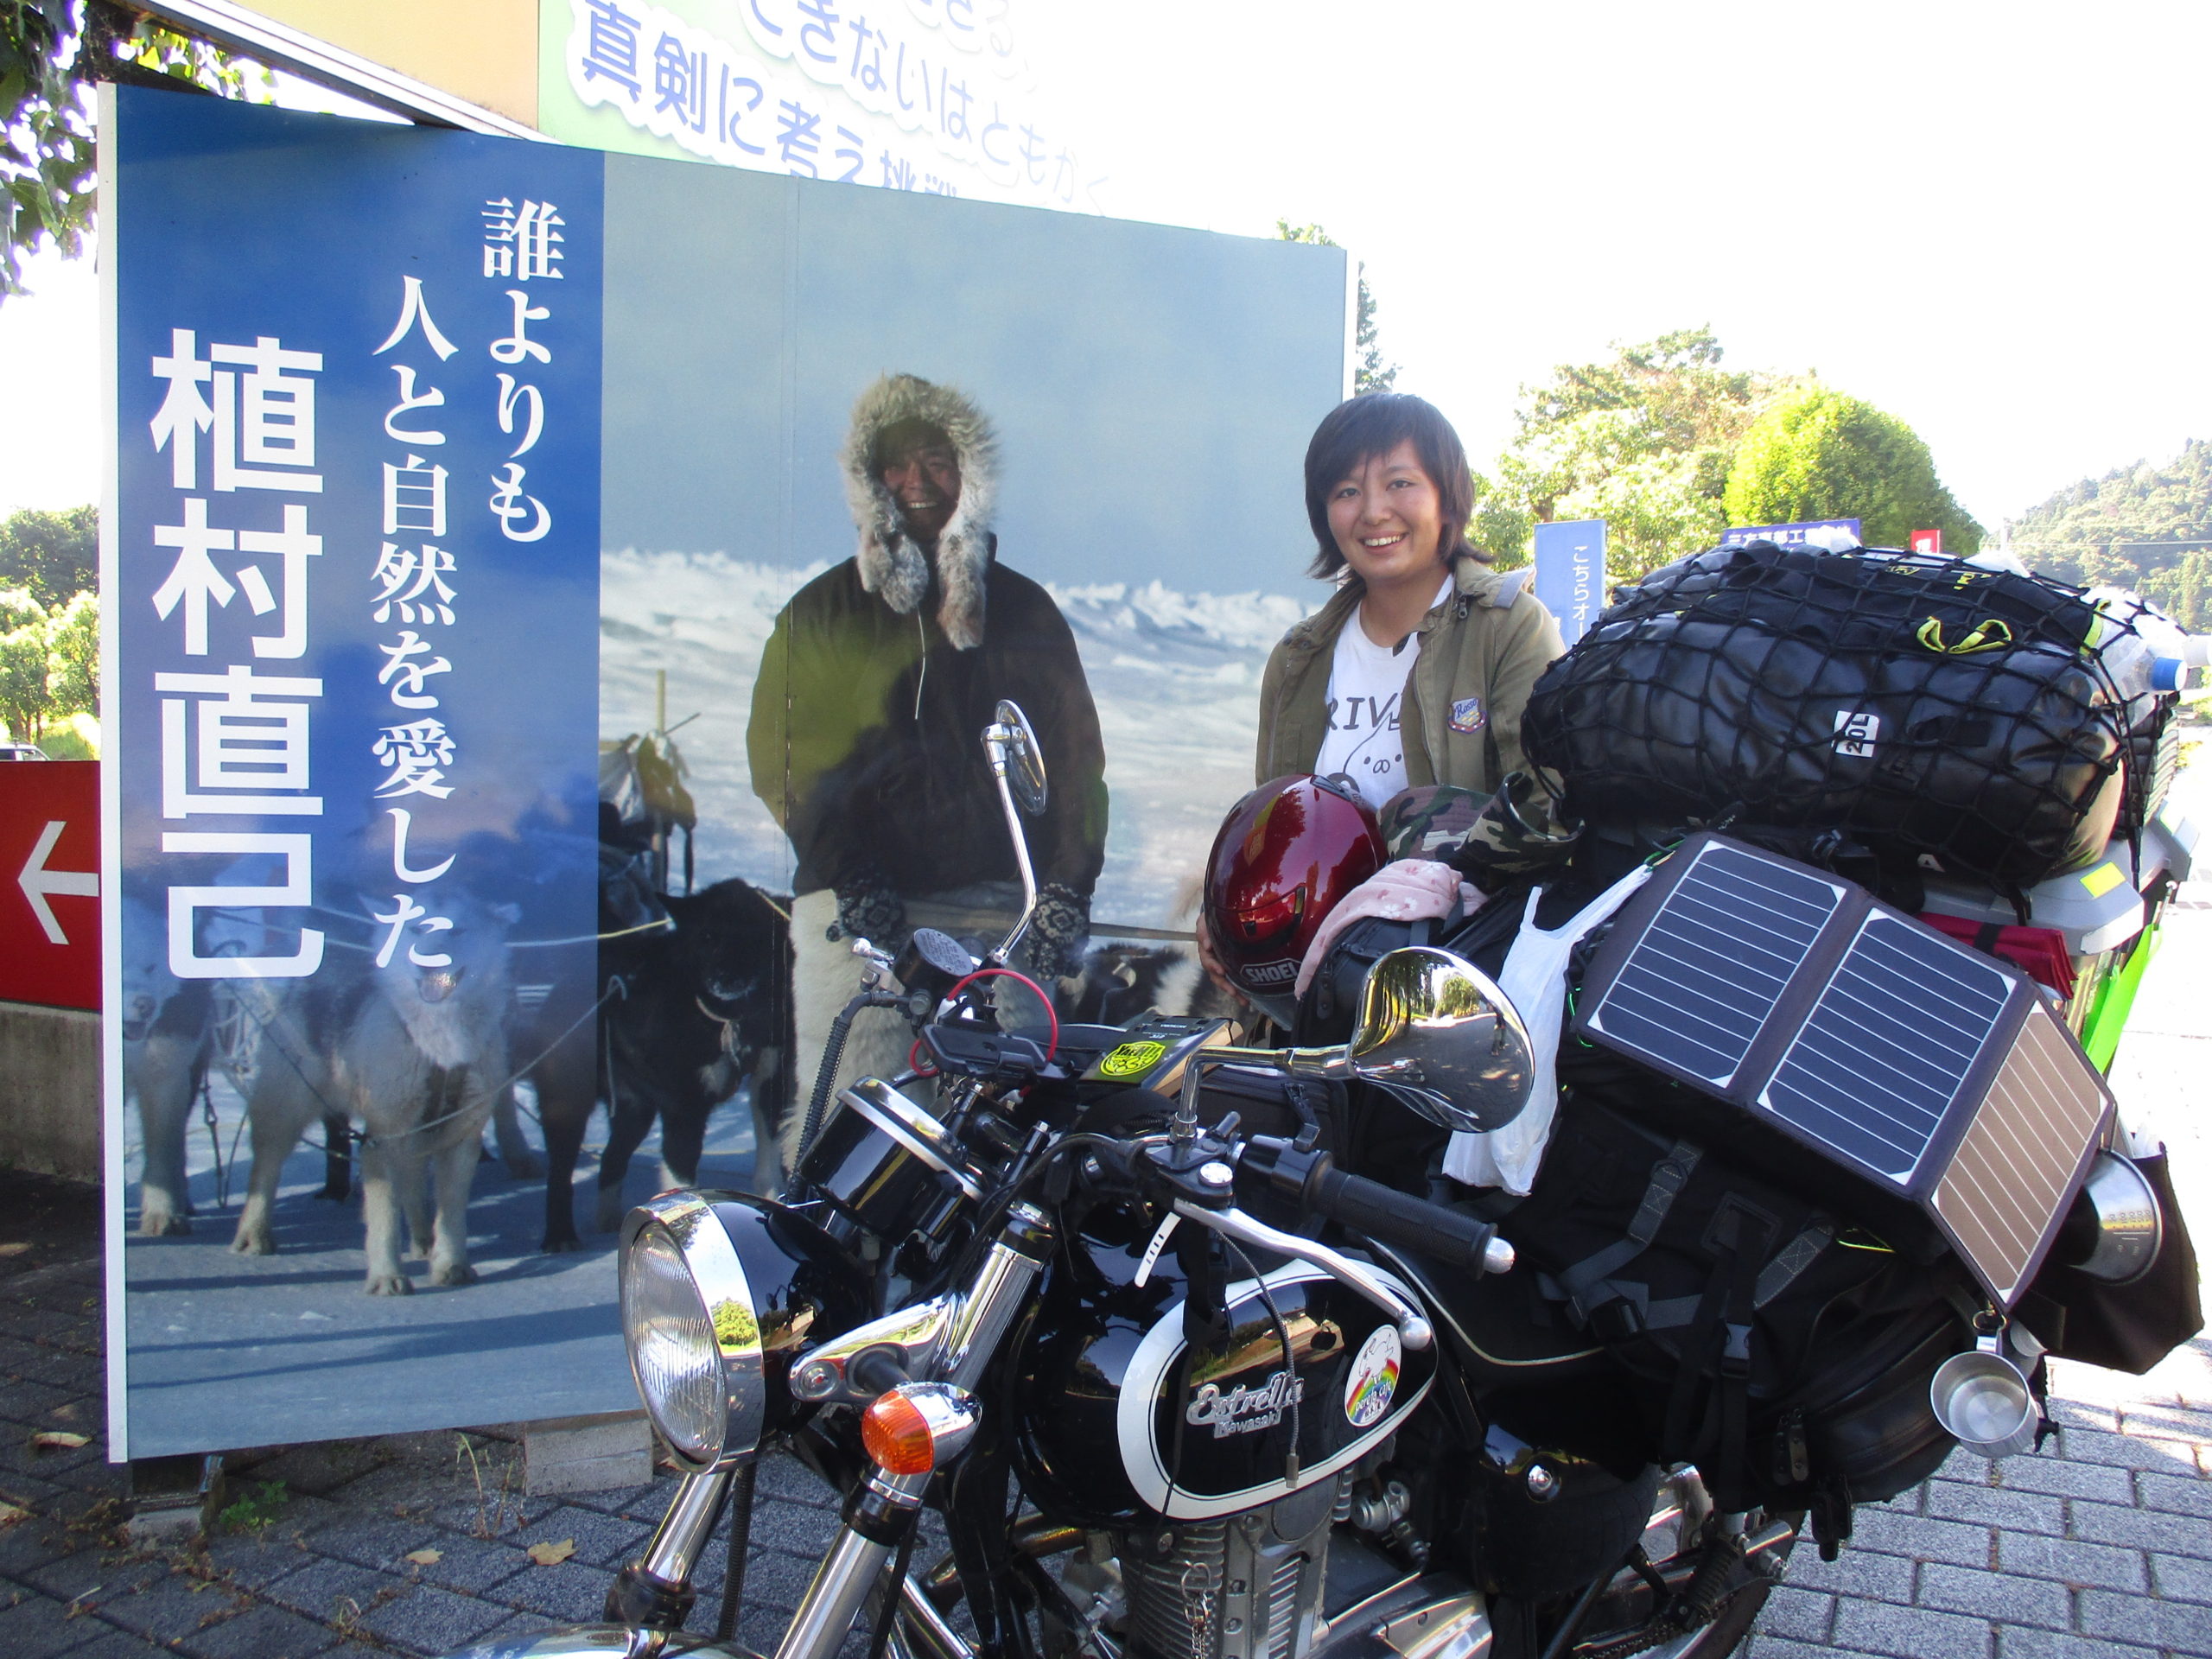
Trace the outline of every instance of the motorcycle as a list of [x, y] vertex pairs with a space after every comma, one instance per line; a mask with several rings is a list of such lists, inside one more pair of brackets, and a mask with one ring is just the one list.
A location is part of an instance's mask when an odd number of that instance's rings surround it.
[[[894, 962], [867, 946], [868, 978], [836, 1031], [868, 1006], [900, 1009], [917, 1031], [913, 1071], [829, 1093], [840, 1041], [833, 1035], [785, 1197], [677, 1190], [633, 1210], [621, 1230], [621, 1318], [638, 1390], [681, 1484], [657, 1531], [609, 1594], [606, 1623], [480, 1644], [469, 1659], [733, 1656], [758, 1459], [782, 1446], [843, 1496], [841, 1529], [776, 1647], [775, 1659], [830, 1659], [861, 1632], [870, 1659], [1622, 1659], [1633, 1653], [1713, 1659], [1742, 1640], [1808, 1523], [1789, 1478], [1715, 1479], [1614, 1418], [1623, 1370], [1596, 1340], [1508, 1352], [1536, 1276], [1493, 1217], [1362, 1174], [1357, 1120], [1459, 1135], [1494, 1135], [1529, 1109], [1548, 1052], [1488, 971], [1434, 943], [1386, 949], [1361, 973], [1342, 1041], [1281, 1047], [1241, 1046], [1226, 1022], [1148, 1016], [1125, 1027], [1005, 1023], [996, 1000], [1030, 911], [983, 961], [924, 929]], [[1903, 1391], [1879, 1380], [1885, 1408], [1937, 1418], [1936, 1460], [1959, 1439], [1996, 1454], [2033, 1435], [2033, 1351], [1986, 1276], [1939, 1311]], [[2115, 1281], [2157, 1252], [2158, 1200], [2126, 1179], [2102, 1105], [2063, 1135], [2062, 1172], [2012, 1198], [2040, 1251], [2070, 1217], [2088, 1233], [2058, 1248]], [[1620, 1044], [1637, 940], [1651, 938], [1706, 858], [1757, 857], [1725, 843], [1677, 858], [1594, 977], [1576, 1029]], [[1036, 894], [1021, 823], [1047, 797], [1039, 746], [1019, 708], [1003, 702], [983, 737], [1030, 908]], [[1904, 1239], [1912, 1216], [1935, 1216], [1955, 1256], [1982, 1247], [1973, 1205], [1900, 1188], [1883, 1224]], [[700, 1560], [727, 1516], [730, 1563], [714, 1636], [688, 1634]], [[2049, 1060], [2050, 1000], [2028, 997], [1981, 1071], [2001, 1078], [2015, 1050]], [[1717, 1290], [1723, 1373], [1737, 1343], [1734, 1305]], [[1807, 1456], [1802, 1412], [1780, 1429], [1783, 1461]], [[1875, 926], [1868, 899], [1835, 925]]]

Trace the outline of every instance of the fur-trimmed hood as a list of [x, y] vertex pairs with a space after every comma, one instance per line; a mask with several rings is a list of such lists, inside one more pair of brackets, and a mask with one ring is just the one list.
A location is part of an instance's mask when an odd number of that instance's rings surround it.
[[900, 614], [913, 613], [929, 591], [931, 561], [907, 533], [897, 504], [874, 467], [875, 448], [885, 432], [903, 422], [920, 420], [944, 431], [955, 453], [962, 476], [958, 501], [937, 548], [936, 564], [941, 593], [938, 620], [946, 637], [960, 650], [972, 650], [982, 643], [985, 620], [985, 578], [993, 556], [992, 527], [998, 479], [998, 445], [989, 420], [963, 393], [908, 374], [893, 372], [876, 380], [857, 400], [842, 455], [849, 505], [859, 533], [857, 558], [862, 585]]

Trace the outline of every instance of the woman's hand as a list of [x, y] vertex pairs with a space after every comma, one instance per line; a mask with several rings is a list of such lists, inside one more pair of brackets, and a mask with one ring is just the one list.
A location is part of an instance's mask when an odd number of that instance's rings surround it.
[[1246, 1005], [1248, 1001], [1227, 976], [1224, 967], [1216, 951], [1205, 912], [1202, 907], [1195, 919], [1194, 927], [1198, 959], [1207, 976], [1217, 988], [1239, 1005]]

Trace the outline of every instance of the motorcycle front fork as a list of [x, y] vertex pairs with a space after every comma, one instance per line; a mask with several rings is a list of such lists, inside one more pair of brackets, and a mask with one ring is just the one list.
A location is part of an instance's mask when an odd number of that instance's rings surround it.
[[[915, 1520], [933, 1474], [891, 1477], [878, 1471], [851, 1496], [844, 1512], [845, 1526], [810, 1584], [775, 1655], [775, 1659], [831, 1659], [856, 1622]], [[1019, 1203], [1010, 1207], [1004, 1230], [984, 1257], [956, 1313], [933, 1367], [937, 1378], [969, 1389], [977, 1385], [1034, 1286], [1051, 1252], [1052, 1236], [1048, 1217], [1031, 1205]], [[921, 1634], [934, 1647], [938, 1633], [929, 1620], [920, 1622]]]
[[696, 1596], [692, 1585], [702, 1554], [711, 1537], [739, 1466], [734, 1465], [707, 1472], [686, 1475], [643, 1554], [622, 1571], [607, 1598], [607, 1618], [631, 1633], [625, 1659], [650, 1659], [683, 1626]]
[[[852, 1495], [844, 1510], [844, 1526], [806, 1592], [776, 1652], [775, 1659], [831, 1659], [857, 1622], [918, 1515], [932, 1473], [892, 1478], [878, 1471]], [[693, 1579], [726, 1500], [737, 1465], [686, 1476], [642, 1555], [623, 1572], [609, 1598], [609, 1615], [632, 1631], [627, 1659], [651, 1659], [683, 1625], [694, 1600]], [[931, 1368], [938, 1378], [969, 1389], [980, 1380], [1038, 1280], [1052, 1243], [1049, 1221], [1027, 1204], [1015, 1204], [952, 1317]], [[933, 1659], [969, 1659], [969, 1648], [919, 1593], [905, 1586], [897, 1587], [911, 1627]]]

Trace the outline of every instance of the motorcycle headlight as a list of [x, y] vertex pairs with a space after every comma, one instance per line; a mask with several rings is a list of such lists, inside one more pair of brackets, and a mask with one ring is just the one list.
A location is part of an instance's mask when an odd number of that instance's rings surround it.
[[620, 1300], [632, 1373], [649, 1416], [679, 1466], [702, 1472], [750, 1455], [791, 1410], [785, 1380], [795, 1352], [865, 1318], [867, 1305], [860, 1270], [828, 1236], [782, 1207], [751, 1196], [682, 1192], [662, 1195], [631, 1212], [623, 1229]]

